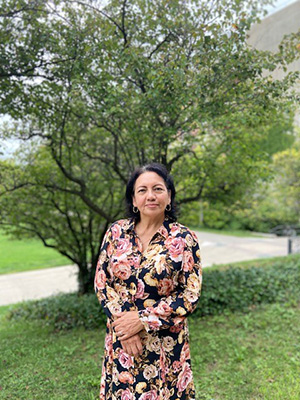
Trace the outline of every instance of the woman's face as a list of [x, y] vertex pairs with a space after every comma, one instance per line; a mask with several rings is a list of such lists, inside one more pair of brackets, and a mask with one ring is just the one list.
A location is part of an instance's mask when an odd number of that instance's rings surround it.
[[169, 191], [168, 191], [163, 178], [154, 172], [147, 171], [141, 174], [137, 179], [134, 186], [133, 205], [139, 209], [141, 218], [145, 217], [150, 218], [148, 217], [156, 218], [160, 217], [164, 217], [165, 209], [167, 205], [171, 203], [171, 196]]

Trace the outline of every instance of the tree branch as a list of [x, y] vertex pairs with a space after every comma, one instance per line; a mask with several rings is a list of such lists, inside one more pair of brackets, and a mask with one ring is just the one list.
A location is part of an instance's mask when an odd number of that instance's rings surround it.
[[[50, 76], [44, 75], [39, 73], [28, 75], [29, 73], [33, 72], [38, 68], [40, 68], [59, 64], [68, 62], [73, 61], [77, 58], [75, 57], [71, 57], [64, 59], [60, 60], [56, 60], [45, 62], [43, 61], [45, 60], [40, 60], [39, 64], [33, 66], [33, 67], [29, 68], [22, 72], [19, 72], [12, 70], [8, 72], [0, 71], [0, 78], [21, 77], [31, 77], [33, 78], [38, 77], [53, 81], [55, 80], [55, 78]], [[26, 65], [21, 66], [25, 67]], [[20, 66], [19, 66], [20, 69], [22, 67]]]
[[[122, 26], [121, 26], [111, 17], [103, 11], [93, 6], [82, 1], [76, 0], [66, 0], [67, 2], [72, 3], [76, 3], [88, 8], [89, 8], [103, 16], [113, 23], [120, 31], [122, 34], [125, 41], [126, 33], [123, 31]], [[126, 4], [126, 1], [125, 2]]]
[[19, 9], [13, 10], [11, 10], [5, 13], [0, 13], [0, 17], [3, 18], [13, 18], [17, 15], [25, 11], [33, 11], [37, 12], [39, 11], [43, 11], [43, 9], [38, 8], [34, 7], [30, 7], [31, 5], [29, 1], [29, 4]]
[[179, 205], [198, 200], [201, 198], [204, 187], [205, 181], [206, 181], [206, 177], [204, 177], [199, 189], [196, 195], [194, 196], [192, 196], [182, 199], [179, 201], [178, 202]]
[[68, 258], [74, 263], [78, 265], [78, 263], [76, 259], [66, 252], [62, 250], [60, 250], [57, 246], [47, 243], [47, 239], [45, 239], [43, 235], [37, 229], [34, 224], [28, 224], [33, 226], [32, 227], [32, 228], [27, 227], [10, 223], [5, 222], [3, 223], [0, 219], [0, 225], [4, 226], [15, 227], [16, 227], [21, 230], [33, 233], [35, 235], [42, 241], [45, 247], [51, 248], [57, 250], [59, 253]]
[[127, 0], [125, 0], [123, 1], [122, 10], [122, 30], [124, 41], [124, 47], [127, 47], [128, 44], [127, 35], [125, 28], [125, 20], [126, 10], [126, 6]]
[[168, 42], [170, 37], [174, 35], [173, 34], [172, 32], [169, 32], [167, 36], [159, 43], [158, 44], [151, 52], [148, 57], [148, 59], [152, 59], [151, 58], [159, 49], [164, 43]]
[[166, 163], [166, 168], [167, 166], [168, 171], [171, 171], [173, 164], [186, 154], [191, 153], [194, 155], [195, 155], [195, 152], [193, 150], [189, 149], [186, 149], [179, 153]]

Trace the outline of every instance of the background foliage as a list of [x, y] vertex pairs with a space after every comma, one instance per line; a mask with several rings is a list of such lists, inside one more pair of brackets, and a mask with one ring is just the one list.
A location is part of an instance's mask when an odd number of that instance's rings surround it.
[[104, 6], [96, 0], [83, 1], [69, 0], [3, 0], [0, 7], [0, 32], [1, 36], [0, 85], [1, 113], [11, 116], [11, 122], [2, 129], [2, 137], [22, 140], [26, 144], [13, 159], [1, 161], [0, 186], [0, 223], [16, 236], [24, 235], [38, 237], [47, 246], [52, 247], [78, 265], [81, 294], [91, 290], [101, 239], [108, 225], [123, 214], [124, 186], [130, 173], [138, 165], [153, 161], [163, 162], [174, 175], [181, 206], [202, 199], [210, 203], [233, 204], [259, 178], [266, 175], [269, 157], [262, 144], [270, 120], [282, 124], [293, 97], [290, 89], [297, 78], [297, 73], [290, 73], [280, 82], [269, 77], [274, 68], [285, 69], [299, 54], [296, 48], [300, 37], [295, 33], [284, 39], [276, 53], [262, 52], [248, 46], [246, 40], [249, 27], [259, 20], [268, 1], [229, 0], [224, 2], [165, 0], [111, 0]]

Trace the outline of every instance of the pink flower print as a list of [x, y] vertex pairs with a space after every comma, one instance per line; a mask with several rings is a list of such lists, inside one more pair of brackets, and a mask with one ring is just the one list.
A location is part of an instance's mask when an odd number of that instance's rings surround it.
[[183, 271], [187, 272], [192, 270], [194, 266], [194, 260], [193, 255], [191, 251], [185, 251], [183, 255]]
[[167, 389], [166, 387], [162, 389], [161, 394], [161, 398], [164, 400], [169, 400], [171, 396], [171, 394], [168, 388]]
[[112, 336], [111, 334], [107, 334], [105, 338], [105, 349], [107, 353], [109, 360], [109, 362], [112, 362], [113, 358], [113, 347]]
[[173, 224], [171, 228], [170, 232], [173, 237], [177, 235], [179, 232], [180, 234], [180, 229], [178, 225], [177, 224]]
[[183, 328], [183, 321], [187, 318], [184, 316], [178, 316], [174, 318], [173, 317], [173, 321], [174, 325], [170, 327], [170, 331], [173, 332], [177, 333], [181, 331]]
[[158, 329], [161, 325], [161, 322], [160, 321], [157, 317], [153, 316], [149, 316], [147, 321], [150, 328], [151, 329], [156, 330], [154, 329]]
[[159, 400], [158, 395], [156, 390], [152, 390], [150, 391], [149, 391], [145, 393], [143, 393], [139, 399], [140, 400]]
[[134, 400], [133, 393], [132, 394], [128, 388], [124, 390], [122, 390], [121, 395], [121, 400]]
[[171, 293], [174, 288], [174, 284], [173, 280], [168, 278], [164, 278], [158, 282], [157, 289], [158, 287], [158, 294], [162, 296], [167, 296]]
[[122, 280], [127, 280], [131, 275], [131, 270], [129, 266], [126, 262], [122, 261], [117, 262], [113, 263], [112, 269], [113, 271], [113, 275], [117, 277]]
[[100, 398], [105, 398], [105, 393], [106, 377], [106, 370], [104, 364], [104, 363], [103, 361], [102, 368], [101, 380], [100, 387]]
[[158, 231], [159, 233], [165, 237], [169, 236], [168, 235], [168, 232], [166, 228], [163, 226], [161, 226]]
[[121, 228], [118, 224], [114, 224], [111, 228], [112, 235], [112, 239], [115, 240], [115, 239], [119, 239], [121, 234]]
[[123, 371], [119, 374], [118, 378], [121, 383], [126, 383], [133, 384], [134, 380], [133, 375], [127, 371]]
[[154, 308], [154, 312], [155, 314], [160, 316], [164, 318], [164, 317], [168, 317], [172, 313], [173, 309], [165, 302], [164, 301], [160, 301], [157, 307]]
[[145, 313], [142, 313], [141, 318], [141, 320], [147, 324], [148, 324], [149, 328], [149, 329], [158, 330], [161, 325], [161, 322], [158, 317], [152, 314], [148, 314], [150, 309], [150, 307], [145, 310]]
[[106, 277], [105, 273], [102, 269], [99, 271], [97, 271], [96, 276], [96, 287], [101, 290], [105, 288], [106, 281]]
[[126, 253], [127, 254], [131, 253], [132, 249], [132, 244], [129, 240], [124, 238], [120, 238], [117, 242], [117, 247], [115, 251], [115, 255], [117, 258]]
[[133, 256], [130, 260], [130, 265], [134, 267], [136, 269], [140, 267], [140, 257], [138, 256]]
[[180, 360], [182, 363], [189, 359], [190, 359], [190, 350], [188, 342], [185, 342], [181, 351], [180, 356]]
[[143, 299], [144, 294], [144, 290], [145, 286], [142, 280], [138, 279], [137, 290], [136, 295], [135, 293], [135, 298], [138, 298]]
[[113, 246], [111, 242], [109, 242], [109, 243], [106, 250], [107, 251], [107, 255], [110, 257], [112, 255], [114, 247], [113, 249]]
[[178, 388], [179, 392], [183, 392], [187, 387], [192, 380], [192, 372], [190, 366], [186, 361], [183, 365], [182, 371], [179, 373], [176, 387]]
[[176, 238], [169, 236], [167, 240], [165, 241], [165, 245], [169, 252], [171, 259], [175, 261], [176, 262], [182, 261], [183, 254], [185, 243], [184, 239], [180, 237]]
[[177, 360], [173, 362], [172, 367], [172, 368], [174, 372], [178, 372], [180, 371], [182, 367], [182, 363], [179, 361]]
[[165, 352], [163, 347], [161, 347], [160, 358], [160, 362], [161, 378], [164, 383], [166, 379], [166, 375], [168, 374], [168, 370], [167, 365]]
[[111, 334], [107, 334], [105, 338], [105, 348], [108, 352], [109, 351], [113, 348], [112, 341], [112, 336]]
[[129, 369], [129, 368], [133, 366], [132, 356], [128, 355], [122, 348], [119, 353], [119, 358], [118, 356], [119, 361], [123, 368]]

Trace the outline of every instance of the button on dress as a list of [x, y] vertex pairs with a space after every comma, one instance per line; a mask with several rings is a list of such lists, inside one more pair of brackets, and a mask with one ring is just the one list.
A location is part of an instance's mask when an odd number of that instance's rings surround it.
[[[135, 231], [135, 220], [126, 218], [113, 223], [106, 233], [102, 245], [95, 277], [95, 292], [108, 318], [105, 341], [104, 358], [102, 368], [100, 395], [100, 400], [176, 400], [195, 399], [195, 391], [191, 366], [188, 329], [186, 317], [194, 311], [200, 294], [202, 274], [199, 245], [196, 235], [186, 227], [167, 218], [152, 238], [147, 248], [143, 253], [141, 241]], [[142, 355], [135, 357], [128, 355], [123, 349], [111, 324], [114, 320], [113, 314], [117, 312], [137, 310], [144, 327], [139, 333], [143, 347]]]

